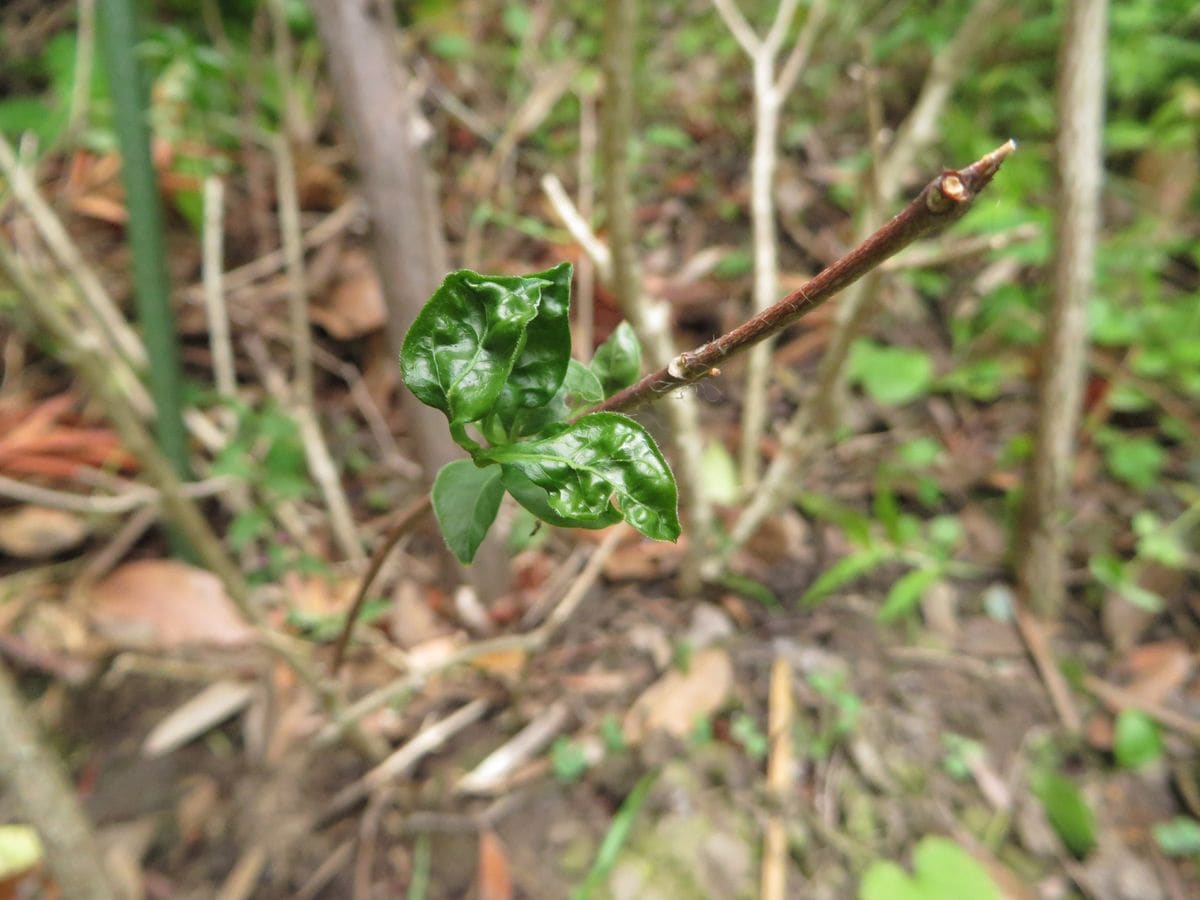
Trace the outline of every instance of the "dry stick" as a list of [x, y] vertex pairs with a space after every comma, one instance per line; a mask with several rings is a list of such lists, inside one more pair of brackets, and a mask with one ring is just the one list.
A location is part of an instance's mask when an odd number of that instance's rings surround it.
[[[830, 417], [836, 417], [837, 399], [843, 379], [844, 364], [852, 344], [874, 308], [878, 275], [852, 286], [838, 307], [836, 323], [818, 372], [818, 383], [812, 402], [802, 405], [780, 434], [781, 449], [765, 473], [753, 498], [741, 509], [724, 552], [705, 563], [706, 577], [713, 577], [720, 572], [729, 553], [744, 543], [763, 521], [789, 493], [787, 488], [812, 449], [813, 429], [830, 429]], [[987, 29], [1002, 0], [980, 0], [972, 8], [949, 44], [934, 60], [912, 111], [902, 124], [887, 156], [875, 166], [871, 196], [877, 195], [887, 203], [873, 211], [868, 208], [857, 238], [862, 242], [886, 204], [890, 204], [915, 156], [929, 145], [936, 133], [936, 124], [953, 87], [987, 34]]]
[[[601, 134], [601, 155], [604, 172], [604, 194], [613, 264], [612, 285], [622, 311], [642, 343], [651, 366], [665, 366], [675, 352], [669, 307], [664, 303], [649, 304], [642, 293], [637, 254], [629, 155], [633, 133], [635, 89], [633, 77], [635, 67], [634, 48], [638, 31], [638, 0], [611, 0], [606, 4], [602, 44], [605, 84], [605, 100]], [[703, 440], [699, 425], [698, 404], [693, 396], [685, 395], [667, 407], [689, 533], [685, 563], [680, 572], [680, 587], [684, 593], [695, 593], [699, 587], [699, 563], [707, 551], [713, 529], [711, 503], [707, 494], [702, 462]]]
[[[665, 367], [652, 373], [590, 410], [595, 411], [628, 411], [675, 392], [682, 388], [718, 374], [721, 363], [804, 317], [847, 286], [876, 269], [881, 263], [919, 238], [950, 225], [966, 213], [982, 189], [986, 187], [1006, 157], [1016, 149], [1011, 140], [961, 170], [945, 172], [931, 181], [913, 201], [860, 245], [824, 269], [797, 290], [727, 334], [692, 351], [678, 355]], [[411, 524], [406, 515], [376, 550], [338, 644], [345, 644], [362, 601], [392, 548]], [[414, 518], [430, 509], [427, 496], [414, 506]]]
[[[784, 656], [775, 659], [772, 665], [769, 687], [769, 714], [768, 731], [770, 747], [767, 776], [767, 790], [771, 800], [781, 808], [793, 786], [794, 777], [792, 732], [794, 713], [791, 665]], [[766, 824], [762, 859], [760, 900], [786, 900], [786, 889], [787, 835], [785, 818], [780, 810], [771, 812]]]
[[1086, 368], [1087, 329], [1086, 308], [1094, 276], [1094, 263], [1100, 218], [1100, 194], [1103, 169], [1102, 140], [1107, 0], [1071, 0], [1064, 20], [1058, 92], [1059, 119], [1057, 150], [1060, 190], [1057, 218], [1053, 300], [1043, 339], [1037, 427], [1017, 553], [1017, 579], [1020, 597], [1046, 619], [1056, 616], [1063, 599], [1063, 519]]
[[489, 654], [517, 650], [533, 652], [543, 648], [575, 612], [600, 574], [603, 567], [622, 538], [628, 534], [628, 527], [619, 523], [610, 530], [545, 622], [530, 632], [491, 639], [468, 645], [426, 668], [414, 671], [367, 694], [347, 707], [317, 734], [316, 745], [321, 746], [338, 740], [345, 729], [371, 713], [409, 694], [433, 675]]
[[80, 900], [116, 900], [117, 896], [105, 871], [92, 829], [64, 772], [60, 761], [53, 756], [39, 738], [36, 727], [5, 667], [0, 664], [0, 782], [15, 800], [19, 815], [35, 827], [46, 847], [48, 866], [65, 895]]
[[[97, 275], [87, 264], [57, 215], [41, 195], [30, 173], [18, 163], [12, 147], [0, 133], [0, 166], [18, 203], [27, 211], [55, 259], [71, 277], [78, 289], [85, 310], [109, 341], [114, 353], [133, 370], [144, 366], [146, 362], [145, 349], [101, 283]], [[142, 402], [149, 409], [149, 398], [142, 389]]]
[[[328, 509], [333, 533], [343, 552], [352, 563], [361, 564], [366, 560], [354, 522], [354, 517], [317, 417], [314, 381], [313, 348], [294, 162], [286, 134], [275, 136], [272, 146], [277, 178], [277, 199], [289, 287], [288, 296], [294, 365], [293, 386], [293, 410], [300, 428], [310, 472], [320, 488]], [[273, 28], [273, 54], [277, 79], [284, 91], [285, 132], [294, 133], [295, 119], [292, 92], [286, 88], [292, 76], [290, 35], [282, 0], [272, 0], [269, 5]]]
[[595, 233], [580, 209], [576, 207], [567, 194], [560, 180], [554, 174], [545, 174], [541, 181], [542, 189], [560, 220], [572, 237], [581, 247], [602, 281], [612, 282], [612, 257], [607, 245], [603, 243]]
[[[778, 291], [778, 255], [773, 188], [776, 164], [780, 111], [809, 54], [818, 30], [824, 22], [827, 4], [819, 0], [810, 9], [804, 27], [787, 61], [787, 81], [776, 76], [776, 59], [797, 10], [799, 0], [780, 0], [773, 23], [764, 37], [757, 36], [732, 0], [713, 0], [713, 4], [752, 62], [754, 92], [754, 146], [751, 167], [751, 192], [754, 274], [753, 309], [759, 313], [776, 302]], [[740, 470], [743, 489], [750, 489], [757, 481], [760, 463], [759, 446], [767, 415], [767, 396], [772, 342], [766, 340], [752, 350], [748, 361], [742, 423]]]
[[224, 184], [217, 176], [209, 176], [204, 183], [204, 221], [202, 271], [203, 291], [209, 331], [209, 341], [217, 393], [223, 400], [235, 400], [237, 386], [229, 324], [222, 283], [224, 250], [223, 216]]
[[366, 559], [354, 522], [354, 517], [316, 414], [311, 326], [309, 320], [306, 286], [293, 161], [285, 137], [277, 136], [273, 143], [278, 181], [278, 199], [289, 286], [288, 300], [294, 368], [291, 407], [301, 433], [309, 470], [320, 489], [328, 509], [333, 533], [342, 551], [351, 562], [361, 565]]
[[[298, 653], [287, 638], [271, 630], [251, 600], [249, 588], [219, 539], [193, 500], [186, 495], [173, 468], [159, 450], [146, 427], [111, 374], [111, 363], [79, 334], [64, 311], [41, 296], [6, 245], [0, 241], [0, 270], [22, 296], [40, 329], [61, 344], [63, 356], [79, 375], [92, 393], [103, 405], [124, 446], [139, 459], [146, 475], [159, 491], [164, 512], [187, 539], [201, 560], [220, 580], [227, 594], [244, 618], [256, 628], [261, 642], [287, 664], [322, 702], [331, 717], [339, 716], [340, 705], [336, 695], [325, 685], [306, 659]], [[384, 745], [377, 736], [369, 736], [357, 728], [348, 733], [356, 746], [369, 757], [376, 758], [383, 754]]]

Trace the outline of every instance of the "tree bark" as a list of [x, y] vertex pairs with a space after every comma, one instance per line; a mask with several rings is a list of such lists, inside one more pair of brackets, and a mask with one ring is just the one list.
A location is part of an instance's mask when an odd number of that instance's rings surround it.
[[1102, 140], [1107, 0], [1070, 0], [1064, 19], [1058, 81], [1059, 129], [1057, 139], [1059, 190], [1053, 300], [1042, 345], [1042, 367], [1035, 448], [1026, 491], [1017, 551], [1017, 577], [1020, 596], [1042, 617], [1056, 616], [1065, 594], [1063, 580], [1064, 509], [1080, 411], [1086, 363], [1086, 303], [1092, 284], [1100, 214], [1099, 205], [1103, 171]]
[[[388, 307], [388, 337], [393, 352], [398, 354], [408, 328], [449, 269], [444, 234], [430, 171], [413, 134], [409, 77], [395, 55], [394, 41], [397, 30], [391, 4], [380, 0], [313, 0], [312, 4], [343, 123], [349, 132], [371, 218], [374, 257]], [[430, 480], [445, 463], [464, 455], [450, 437], [444, 416], [404, 391], [401, 402], [421, 461]], [[493, 532], [481, 547], [468, 576], [482, 600], [492, 599], [508, 590], [509, 566], [499, 532]]]

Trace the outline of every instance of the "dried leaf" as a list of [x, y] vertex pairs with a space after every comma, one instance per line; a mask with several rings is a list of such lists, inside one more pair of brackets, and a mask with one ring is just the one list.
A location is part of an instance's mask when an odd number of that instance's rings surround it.
[[82, 517], [66, 511], [30, 505], [0, 515], [0, 550], [11, 556], [27, 559], [41, 559], [50, 557], [74, 548], [83, 542], [89, 535], [89, 528]]
[[337, 340], [352, 340], [380, 330], [386, 324], [387, 312], [380, 282], [366, 254], [355, 249], [346, 253], [342, 261], [342, 275], [325, 303], [312, 305], [310, 316]]
[[503, 845], [495, 834], [489, 830], [480, 833], [479, 852], [479, 900], [511, 900], [513, 893], [510, 865]]
[[226, 680], [213, 683], [162, 719], [147, 736], [142, 747], [143, 756], [152, 757], [162, 756], [183, 746], [242, 710], [249, 703], [253, 693], [253, 687], [247, 683]]
[[726, 651], [720, 648], [710, 647], [692, 655], [686, 672], [672, 670], [643, 693], [635, 702], [626, 717], [624, 727], [627, 737], [634, 743], [652, 731], [662, 731], [681, 739], [692, 733], [698, 720], [716, 712], [724, 703], [733, 685], [733, 668]]
[[89, 612], [96, 627], [109, 639], [123, 646], [162, 649], [198, 644], [226, 646], [243, 645], [254, 641], [254, 630], [241, 619], [218, 579], [210, 573], [174, 560], [140, 560], [123, 565], [90, 590]]

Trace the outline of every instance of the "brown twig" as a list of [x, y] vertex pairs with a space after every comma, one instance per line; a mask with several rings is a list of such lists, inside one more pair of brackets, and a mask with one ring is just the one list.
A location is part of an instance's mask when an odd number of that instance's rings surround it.
[[630, 410], [718, 373], [723, 362], [799, 320], [839, 292], [918, 239], [955, 222], [967, 212], [982, 189], [991, 181], [1003, 162], [1017, 147], [1012, 139], [961, 170], [949, 170], [933, 179], [903, 210], [853, 250], [841, 257], [788, 296], [737, 328], [695, 350], [678, 355], [667, 367], [652, 373], [595, 407], [593, 411]]
[[372, 556], [369, 566], [347, 613], [346, 620], [335, 644], [331, 669], [332, 674], [336, 675], [340, 667], [356, 621], [371, 587], [391, 552], [400, 540], [419, 520], [432, 509], [430, 493], [426, 493], [411, 503], [405, 509]]

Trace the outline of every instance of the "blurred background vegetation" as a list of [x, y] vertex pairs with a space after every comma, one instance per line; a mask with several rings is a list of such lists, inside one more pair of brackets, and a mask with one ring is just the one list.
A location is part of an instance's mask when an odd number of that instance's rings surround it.
[[[796, 779], [787, 801], [792, 896], [967, 897], [944, 884], [983, 883], [974, 897], [1185, 897], [1200, 891], [1200, 685], [1194, 675], [1200, 636], [1200, 192], [1200, 6], [1187, 0], [1123, 0], [1110, 7], [1100, 255], [1088, 311], [1088, 378], [1071, 495], [1066, 608], [1051, 629], [1055, 662], [1085, 718], [1079, 734], [1060, 727], [1015, 635], [1010, 549], [1031, 444], [1039, 348], [1054, 266], [1056, 69], [1063, 3], [1003, 3], [938, 118], [936, 138], [902, 177], [906, 199], [942, 168], [965, 165], [1012, 136], [1020, 148], [962, 223], [889, 267], [879, 310], [853, 345], [830, 449], [807, 466], [786, 509], [732, 556], [728, 573], [700, 598], [670, 600], [678, 556], [634, 545], [605, 569], [604, 607], [574, 623], [561, 658], [490, 663], [417, 689], [380, 728], [402, 745], [448, 697], [486, 691], [496, 713], [380, 804], [395, 815], [371, 826], [381, 849], [364, 877], [345, 862], [324, 896], [349, 896], [349, 886], [483, 896], [753, 896], [758, 823], [774, 811], [763, 795], [770, 659], [787, 656], [797, 675]], [[282, 247], [274, 142], [287, 141], [306, 236], [355, 198], [355, 156], [340, 123], [313, 14], [304, 0], [281, 0], [291, 56], [280, 70], [267, 5], [249, 0], [163, 0], [135, 4], [175, 321], [183, 358], [184, 402], [220, 425], [218, 445], [191, 449], [199, 478], [225, 478], [238, 502], [205, 508], [244, 577], [264, 596], [270, 622], [320, 655], [337, 634], [361, 567], [334, 540], [288, 392], [269, 387], [291, 363], [282, 262], [227, 284], [239, 382], [235, 397], [217, 393], [200, 295], [206, 178], [224, 183], [223, 269], [231, 274]], [[541, 193], [541, 177], [554, 173], [576, 197], [599, 177], [586, 123], [606, 101], [600, 63], [604, 3], [417, 0], [397, 3], [396, 51], [409, 73], [425, 158], [434, 173], [452, 264], [511, 274], [583, 257]], [[644, 2], [638, 40], [633, 175], [644, 283], [670, 303], [680, 348], [708, 340], [745, 318], [753, 268], [748, 182], [754, 127], [749, 61], [708, 1]], [[973, 3], [877, 0], [834, 6], [782, 111], [776, 180], [781, 286], [789, 291], [849, 247], [869, 192], [874, 141], [887, 146]], [[132, 290], [114, 106], [92, 19], [73, 3], [12, 0], [0, 7], [0, 130], [117, 302], [127, 309]], [[182, 696], [100, 677], [124, 645], [92, 642], [98, 619], [69, 598], [124, 517], [93, 511], [22, 532], [27, 499], [9, 489], [0, 512], [0, 649], [80, 777], [106, 768], [145, 720], [121, 716], [108, 725], [64, 712], [102, 692], [144, 695], [162, 718]], [[413, 456], [359, 214], [305, 250], [317, 369], [315, 406], [363, 543], [376, 544], [389, 517], [424, 484]], [[105, 405], [78, 386], [62, 342], [33, 328], [16, 287], [0, 278], [0, 477], [65, 493], [128, 490], [141, 472], [136, 461], [91, 457], [77, 447], [86, 428], [106, 429]], [[509, 630], [586, 538], [536, 529], [516, 512], [507, 516], [516, 587], [477, 624], [451, 600], [456, 577], [429, 533], [413, 538], [399, 582], [419, 594], [417, 615], [390, 589], [367, 602], [368, 642], [386, 658], [418, 619], [428, 637]], [[450, 792], [450, 779], [558, 699], [562, 671], [585, 681], [603, 670], [619, 685], [582, 698], [541, 755], [543, 787], [512, 789], [543, 812], [544, 827], [514, 828], [494, 794], [485, 805]], [[642, 689], [694, 671], [688, 660], [715, 640], [734, 674], [685, 736], [671, 751], [623, 735]], [[741, 371], [700, 387], [706, 475], [724, 535], [745, 497], [736, 466]], [[248, 842], [157, 831], [136, 861], [187, 897], [221, 885]], [[775, 349], [765, 456], [780, 452], [774, 434], [805, 396], [833, 321], [819, 314], [788, 332]], [[0, 235], [50, 294], [64, 290], [8, 180], [0, 181]], [[274, 857], [260, 896], [290, 896], [356, 829], [310, 834], [310, 852]], [[207, 739], [215, 809], [234, 805], [246, 735], [221, 723]], [[312, 813], [362, 767], [338, 760], [290, 814]], [[17, 444], [57, 396], [72, 398], [43, 444]], [[728, 837], [727, 858], [690, 832], [670, 796], [693, 798], [700, 832]], [[144, 528], [101, 575], [122, 559], [161, 559], [169, 550]], [[614, 296], [596, 285], [595, 344], [622, 319]], [[389, 680], [388, 663], [360, 662], [350, 677], [354, 697]], [[449, 839], [454, 830], [407, 817], [426, 808], [453, 817], [479, 846]], [[776, 3], [741, 2], [746, 19], [765, 29]], [[46, 608], [81, 631], [64, 643]], [[87, 677], [71, 680], [63, 666], [86, 658]], [[307, 747], [302, 729], [282, 741]], [[592, 225], [606, 235], [602, 204]]]

